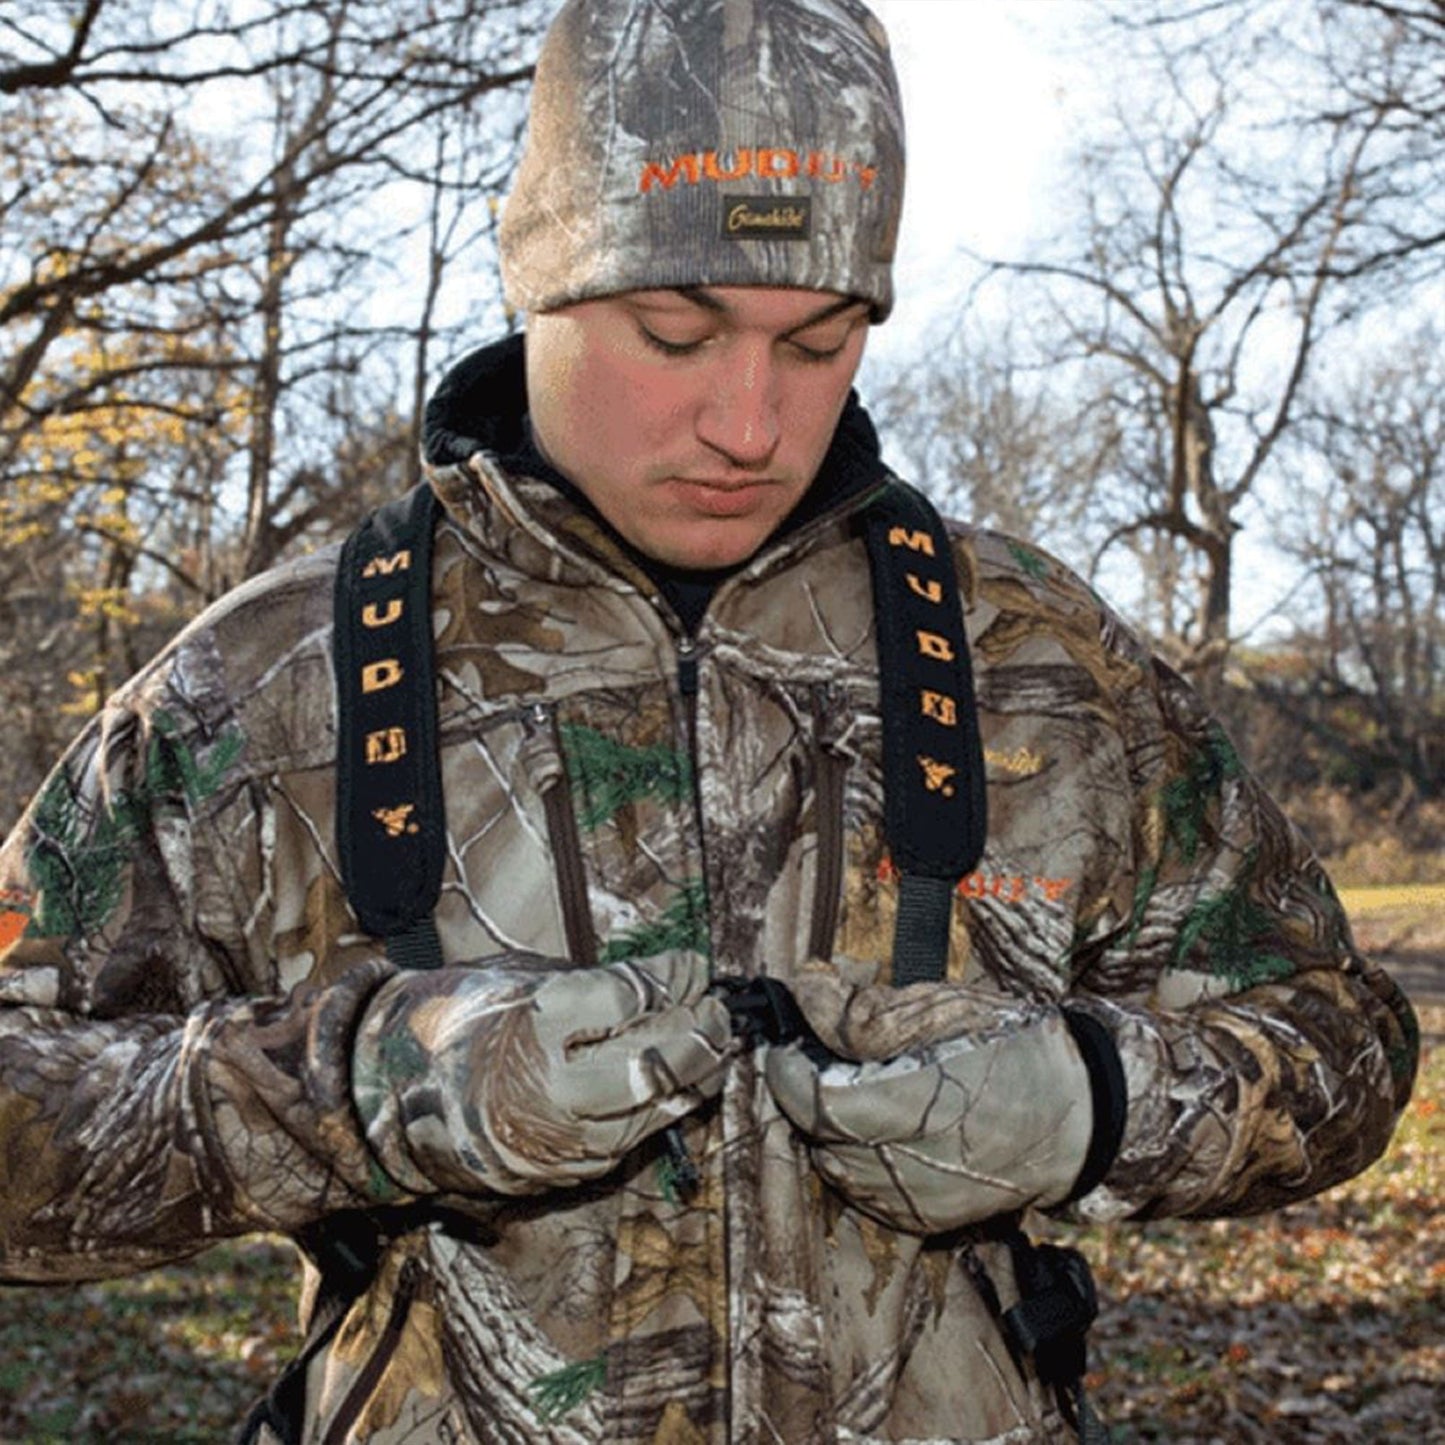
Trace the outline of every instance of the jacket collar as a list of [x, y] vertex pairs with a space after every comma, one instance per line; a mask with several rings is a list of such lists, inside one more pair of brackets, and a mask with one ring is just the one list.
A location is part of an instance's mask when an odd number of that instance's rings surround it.
[[[574, 485], [551, 468], [531, 443], [528, 426], [523, 337], [519, 332], [470, 353], [448, 372], [425, 408], [423, 443], [429, 479], [456, 521], [528, 571], [542, 571], [558, 580], [597, 581], [599, 564], [615, 583], [618, 574], [648, 595], [667, 594], [675, 576], [622, 540]], [[859, 510], [892, 476], [881, 460], [877, 432], [853, 391], [813, 484], [776, 534], [750, 560], [711, 579], [720, 584], [729, 575], [760, 575], [798, 552], [829, 525]]]

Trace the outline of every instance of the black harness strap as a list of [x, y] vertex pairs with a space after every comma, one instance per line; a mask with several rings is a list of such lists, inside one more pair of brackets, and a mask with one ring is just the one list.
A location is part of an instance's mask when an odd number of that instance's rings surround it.
[[440, 771], [430, 595], [433, 533], [440, 502], [426, 483], [375, 511], [344, 545], [336, 578], [334, 651], [339, 720], [336, 824], [340, 864], [347, 896], [364, 929], [384, 940], [388, 956], [402, 968], [436, 967], [443, 961], [432, 913], [439, 896], [445, 853], [445, 824]]
[[867, 509], [866, 534], [872, 578], [879, 662], [885, 792], [885, 831], [890, 854], [901, 875], [893, 955], [893, 982], [899, 986], [945, 976], [953, 894], [960, 880], [974, 869], [983, 851], [987, 825], [984, 766], [967, 641], [952, 552], [941, 518], [922, 493], [895, 480]]
[[[873, 585], [883, 727], [886, 839], [900, 878], [893, 956], [894, 985], [945, 978], [953, 896], [958, 882], [976, 867], [985, 847], [987, 822], [984, 762], [971, 669], [953, 557], [941, 518], [923, 494], [896, 481], [868, 509], [866, 531]], [[1087, 1261], [1078, 1251], [1035, 1245], [1015, 1226], [1008, 1237], [1021, 1299], [1010, 1311], [1000, 1310], [997, 1292], [978, 1258], [970, 1256], [981, 1294], [1000, 1318], [1010, 1348], [1032, 1356], [1040, 1379], [1054, 1389], [1065, 1417], [1084, 1445], [1108, 1445], [1109, 1433], [1095, 1414], [1084, 1390], [1086, 1334], [1098, 1310]], [[1117, 1145], [1117, 1125], [1097, 1131], [1081, 1183], [1089, 1189], [1100, 1179]], [[1083, 1049], [1093, 1021], [1069, 1016], [1070, 1026]], [[1096, 1081], [1094, 1109], [1104, 1108]]]
[[[441, 784], [430, 590], [433, 535], [440, 502], [426, 483], [375, 511], [343, 545], [334, 588], [334, 661], [338, 708], [336, 829], [339, 863], [348, 900], [365, 930], [382, 939], [389, 959], [401, 969], [437, 968], [444, 962], [434, 917], [445, 857], [445, 823]], [[353, 1304], [371, 1285], [388, 1241], [437, 1218], [435, 1207], [426, 1203], [401, 1209], [352, 1211], [332, 1215], [298, 1234], [297, 1241], [316, 1264], [321, 1278], [306, 1341], [240, 1427], [238, 1445], [252, 1445], [266, 1426], [287, 1445], [300, 1445], [308, 1367], [330, 1342]]]

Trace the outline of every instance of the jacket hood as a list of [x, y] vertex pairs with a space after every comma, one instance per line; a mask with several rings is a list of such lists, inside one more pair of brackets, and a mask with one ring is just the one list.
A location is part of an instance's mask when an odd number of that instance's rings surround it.
[[525, 443], [525, 419], [528, 408], [525, 382], [523, 333], [518, 332], [471, 352], [449, 370], [427, 404], [424, 412], [423, 449], [425, 460], [433, 466], [461, 465], [478, 451], [501, 456], [519, 450]]

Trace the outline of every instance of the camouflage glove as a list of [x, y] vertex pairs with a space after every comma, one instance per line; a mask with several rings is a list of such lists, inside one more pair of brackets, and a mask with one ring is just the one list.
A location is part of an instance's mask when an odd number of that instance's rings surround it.
[[532, 955], [507, 955], [480, 965], [400, 975], [380, 989], [362, 1019], [353, 1052], [353, 1092], [370, 1144], [389, 1175], [407, 1191], [524, 1194], [580, 1184], [609, 1172], [636, 1144], [719, 1092], [732, 1047], [727, 1010], [707, 995], [708, 964], [696, 954], [674, 952], [588, 970]]
[[897, 1228], [916, 1233], [942, 1232], [1032, 1205], [1048, 1206], [1068, 1198], [1089, 1154], [1093, 1125], [1090, 1074], [1060, 1010], [950, 984], [922, 984], [903, 989], [849, 986], [832, 972], [807, 975], [794, 986], [797, 1000], [816, 1031], [835, 1053], [850, 1056], [818, 1069], [794, 1046], [770, 1049], [765, 1064], [766, 1079], [780, 1109], [804, 1136], [820, 1174], [856, 1206]]

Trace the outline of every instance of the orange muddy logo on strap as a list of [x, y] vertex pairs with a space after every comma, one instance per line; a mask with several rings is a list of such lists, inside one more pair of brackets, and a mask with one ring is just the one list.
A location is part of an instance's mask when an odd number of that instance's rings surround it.
[[[918, 691], [918, 711], [925, 718], [946, 728], [956, 728], [959, 720], [959, 698], [940, 687], [923, 686]], [[887, 539], [888, 548], [916, 553], [920, 557], [939, 561], [934, 540], [929, 531], [898, 525], [888, 528]], [[915, 626], [912, 630], [917, 658], [951, 664], [957, 661], [957, 653], [948, 636], [930, 629]], [[918, 571], [906, 570], [903, 575], [908, 592], [933, 607], [945, 608], [945, 589], [939, 577], [923, 577]], [[951, 781], [957, 770], [930, 757], [918, 756], [926, 789], [950, 798], [955, 796]]]
[[397, 837], [418, 831], [418, 824], [411, 819], [415, 809], [413, 803], [406, 803], [393, 807], [381, 807], [373, 810], [373, 815], [382, 825], [388, 837]]
[[680, 181], [694, 187], [704, 181], [721, 182], [754, 178], [766, 180], [805, 178], [836, 184], [854, 181], [865, 191], [871, 188], [877, 176], [877, 169], [860, 161], [815, 150], [801, 151], [786, 147], [740, 147], [730, 153], [713, 150], [684, 153], [667, 162], [647, 161], [640, 172], [639, 190], [646, 194], [656, 186], [669, 191]]
[[955, 796], [955, 790], [952, 780], [958, 771], [950, 765], [925, 755], [920, 755], [917, 760], [921, 768], [925, 788], [930, 792], [938, 792], [949, 799]]

